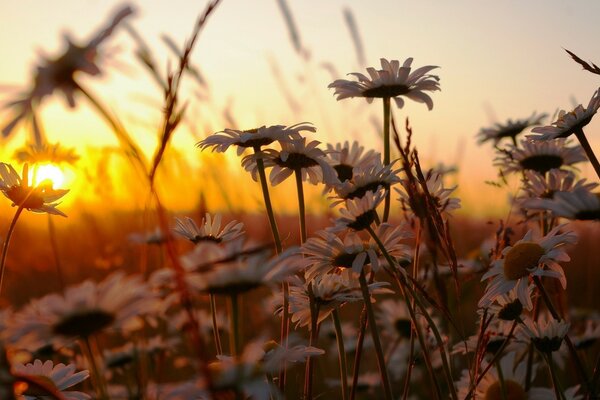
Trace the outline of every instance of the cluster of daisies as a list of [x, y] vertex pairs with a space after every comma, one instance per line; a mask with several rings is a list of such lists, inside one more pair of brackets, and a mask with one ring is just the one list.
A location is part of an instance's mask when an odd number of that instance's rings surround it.
[[[200, 222], [188, 217], [175, 220], [172, 232], [158, 231], [150, 238], [137, 238], [164, 246], [170, 262], [142, 276], [114, 272], [99, 282], [88, 280], [30, 301], [22, 307], [0, 310], [0, 399], [220, 399], [339, 398], [346, 400], [359, 396], [383, 398], [522, 399], [579, 399], [598, 396], [598, 372], [592, 372], [590, 352], [600, 336], [600, 318], [565, 314], [563, 303], [567, 280], [562, 266], [578, 237], [563, 220], [600, 220], [600, 197], [592, 191], [597, 185], [578, 178], [576, 164], [589, 161], [600, 176], [600, 166], [583, 131], [600, 106], [600, 95], [597, 90], [587, 106], [561, 113], [550, 126], [536, 127], [522, 140], [523, 131], [542, 122], [542, 114], [481, 130], [480, 142], [493, 141], [499, 155], [495, 162], [504, 175], [519, 174], [523, 188], [514, 201], [529, 229], [517, 241], [509, 228], [500, 230], [489, 251], [476, 261], [460, 259], [454, 248], [449, 221], [460, 203], [445, 182], [448, 171], [423, 168], [408, 136], [405, 145], [393, 139], [391, 100], [401, 109], [407, 98], [433, 109], [432, 92], [440, 90], [439, 77], [431, 73], [437, 66], [412, 67], [412, 57], [404, 61], [381, 59], [381, 66], [330, 83], [338, 100], [349, 98], [383, 99], [383, 153], [351, 142], [324, 145], [310, 136], [317, 130], [311, 123], [264, 126], [247, 130], [226, 129], [198, 142], [199, 149], [225, 153], [232, 147], [241, 158], [241, 165], [261, 188], [266, 218], [274, 240], [259, 244], [246, 235], [243, 223], [207, 213]], [[125, 8], [85, 47], [70, 43], [62, 56], [46, 60], [37, 70], [30, 90], [10, 105], [15, 114], [3, 131], [6, 136], [22, 121], [31, 120], [35, 136], [40, 134], [35, 109], [55, 91], [61, 91], [72, 107], [77, 93], [94, 100], [77, 81], [76, 74], [99, 75], [95, 59], [97, 48], [133, 10]], [[2, 247], [0, 263], [0, 292], [12, 232], [23, 210], [65, 216], [57, 207], [67, 191], [29, 183], [28, 165], [20, 175], [11, 164], [0, 163], [0, 190], [17, 209]], [[271, 189], [292, 176], [296, 184], [299, 242], [292, 242], [290, 232], [281, 232], [271, 198]], [[321, 185], [335, 216], [326, 229], [314, 232], [306, 221], [305, 185]], [[474, 320], [466, 317], [462, 281], [485, 281]], [[137, 151], [124, 131], [96, 101], [97, 110], [110, 121], [122, 144], [132, 153]], [[177, 254], [176, 239], [189, 241], [190, 252]], [[31, 152], [47, 148], [40, 143]], [[507, 138], [513, 143], [500, 147]]]

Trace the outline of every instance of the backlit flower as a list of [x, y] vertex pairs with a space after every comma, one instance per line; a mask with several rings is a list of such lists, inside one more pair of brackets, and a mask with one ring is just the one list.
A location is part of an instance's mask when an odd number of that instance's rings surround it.
[[361, 73], [351, 73], [358, 81], [339, 79], [327, 86], [334, 89], [338, 100], [355, 97], [364, 97], [369, 103], [374, 98], [394, 98], [398, 108], [402, 108], [404, 104], [403, 96], [420, 103], [425, 103], [430, 111], [433, 107], [433, 101], [426, 92], [440, 90], [438, 76], [427, 74], [438, 66], [427, 66], [421, 67], [411, 72], [412, 58], [406, 59], [401, 67], [398, 60], [389, 61], [382, 57], [381, 62], [382, 70], [377, 70], [371, 67], [367, 68], [368, 77]]
[[568, 332], [570, 324], [562, 320], [557, 320], [553, 318], [539, 318], [537, 322], [530, 318], [527, 318], [522, 326], [523, 331], [530, 337], [532, 342], [539, 351], [543, 353], [551, 353], [559, 350], [563, 342], [564, 338]]
[[581, 146], [577, 145], [568, 148], [566, 139], [559, 139], [551, 141], [542, 141], [522, 140], [519, 147], [511, 145], [506, 149], [500, 152], [500, 156], [495, 159], [494, 165], [499, 166], [505, 174], [515, 172], [525, 171], [529, 170], [544, 174], [553, 169], [557, 169], [571, 166], [579, 162], [588, 161]]
[[394, 163], [389, 164], [384, 166], [379, 159], [377, 159], [363, 167], [357, 166], [353, 171], [352, 179], [345, 181], [340, 184], [334, 186], [336, 196], [332, 197], [334, 206], [345, 201], [343, 200], [362, 198], [368, 192], [374, 192], [380, 189], [389, 190], [391, 186], [401, 181], [398, 176], [400, 169], [394, 168]]
[[336, 145], [327, 144], [327, 149], [326, 156], [329, 163], [336, 171], [339, 181], [343, 183], [344, 181], [352, 180], [355, 175], [353, 171], [355, 167], [360, 170], [368, 168], [372, 164], [380, 160], [380, 154], [371, 149], [365, 152], [365, 148], [355, 141], [350, 144], [347, 140], [343, 143], [336, 143]]
[[[16, 373], [29, 376], [42, 380], [45, 384], [49, 385], [61, 393], [66, 400], [80, 400], [91, 399], [92, 397], [85, 393], [77, 391], [69, 391], [65, 390], [86, 380], [89, 376], [89, 372], [85, 370], [75, 373], [76, 367], [74, 364], [65, 365], [61, 363], [54, 365], [52, 360], [43, 362], [37, 358], [33, 363], [29, 363], [24, 365], [20, 363], [14, 363], [13, 368]], [[34, 388], [29, 388], [16, 397], [19, 399], [33, 400], [45, 398], [47, 397]]]
[[516, 287], [517, 296], [523, 305], [528, 309], [533, 308], [528, 288], [530, 276], [546, 276], [559, 279], [563, 287], [566, 287], [566, 278], [559, 262], [570, 261], [568, 254], [562, 249], [564, 245], [576, 243], [578, 237], [574, 232], [558, 233], [563, 227], [562, 225], [555, 228], [542, 238], [534, 240], [532, 231], [528, 231], [524, 237], [513, 245], [505, 248], [502, 252], [503, 258], [495, 261], [491, 269], [482, 276], [482, 281], [492, 277], [492, 279], [488, 284], [484, 295], [479, 302], [479, 307], [484, 307], [489, 305], [499, 296], [506, 293]]
[[335, 225], [327, 229], [335, 232], [350, 229], [356, 231], [364, 230], [370, 227], [378, 218], [376, 208], [384, 199], [387, 191], [378, 190], [374, 193], [373, 191], [367, 191], [363, 197], [345, 200], [344, 205], [340, 210], [341, 216], [335, 220]]
[[45, 142], [40, 144], [32, 143], [26, 145], [16, 151], [13, 157], [22, 163], [37, 164], [49, 163], [56, 164], [64, 163], [73, 165], [79, 158], [74, 149], [62, 147], [60, 143], [50, 144]]
[[543, 119], [548, 115], [546, 114], [537, 115], [534, 112], [530, 117], [516, 120], [508, 119], [505, 124], [495, 123], [491, 128], [482, 128], [477, 135], [479, 144], [492, 140], [496, 144], [504, 138], [511, 138], [515, 144], [516, 142], [516, 137], [524, 131], [528, 127], [540, 124]]
[[265, 126], [253, 129], [245, 130], [226, 129], [216, 133], [197, 143], [197, 146], [203, 150], [211, 147], [213, 151], [220, 152], [224, 152], [231, 146], [236, 146], [238, 156], [242, 154], [246, 148], [259, 148], [269, 145], [276, 141], [285, 142], [302, 138], [300, 133], [303, 131], [315, 132], [317, 130], [309, 123], [300, 123], [287, 127], [283, 125]]
[[212, 241], [218, 243], [232, 240], [244, 234], [244, 225], [234, 220], [230, 222], [221, 230], [221, 215], [217, 213], [213, 219], [209, 213], [206, 213], [199, 228], [193, 219], [187, 217], [183, 220], [176, 217], [176, 222], [177, 226], [174, 231], [195, 244], [197, 244], [202, 241]]
[[28, 178], [28, 165], [24, 163], [22, 178], [10, 164], [0, 163], [0, 191], [9, 199], [13, 202], [12, 206], [20, 206], [33, 212], [44, 213], [65, 216], [67, 215], [56, 208], [60, 203], [56, 202], [69, 191], [60, 189], [54, 190], [51, 185], [44, 182], [35, 187], [29, 186]]
[[585, 109], [580, 103], [574, 110], [568, 112], [561, 110], [558, 115], [558, 119], [548, 126], [532, 128], [532, 132], [538, 135], [528, 135], [529, 138], [536, 140], [547, 140], [567, 137], [586, 126], [591, 120], [600, 106], [600, 90], [596, 90]]
[[588, 188], [581, 187], [568, 192], [556, 192], [551, 199], [542, 198], [538, 199], [530, 199], [524, 205], [530, 209], [537, 210], [550, 210], [554, 216], [561, 217], [573, 220], [600, 220], [600, 193], [591, 192]]

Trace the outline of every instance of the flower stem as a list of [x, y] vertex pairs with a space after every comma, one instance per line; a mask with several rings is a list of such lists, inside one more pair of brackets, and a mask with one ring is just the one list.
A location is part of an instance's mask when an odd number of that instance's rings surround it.
[[223, 353], [222, 346], [220, 338], [219, 329], [217, 319], [217, 315], [216, 300], [215, 295], [209, 293], [209, 298], [211, 314], [213, 333], [217, 355], [222, 355]]
[[544, 357], [548, 365], [556, 398], [558, 400], [565, 400], [565, 397], [560, 385], [554, 366], [551, 353], [544, 353]]
[[[567, 333], [564, 338], [564, 340], [567, 346], [579, 377], [584, 384], [588, 392], [594, 397], [595, 393], [595, 389], [591, 383], [584, 368], [580, 358], [574, 345]], [[547, 307], [553, 318], [559, 321], [562, 319], [556, 310], [546, 290], [538, 276], [534, 276], [533, 280], [541, 295]]]
[[[311, 321], [309, 342], [309, 346], [314, 347], [317, 345], [319, 330], [318, 318], [319, 312], [319, 305], [315, 302], [312, 290], [312, 284], [309, 284], [308, 291], [310, 301], [311, 317]], [[308, 357], [306, 362], [304, 390], [304, 400], [312, 400], [313, 396], [313, 379], [314, 361], [314, 357]]]
[[362, 354], [364, 339], [366, 332], [367, 321], [366, 312], [366, 306], [363, 306], [363, 309], [361, 313], [359, 325], [359, 330], [356, 347], [353, 368], [353, 372], [351, 388], [350, 393], [350, 400], [354, 400], [358, 383], [358, 377], [360, 369], [360, 365]]
[[384, 357], [377, 327], [374, 313], [371, 302], [371, 298], [367, 282], [365, 276], [364, 270], [361, 270], [359, 278], [362, 294], [366, 309], [368, 321], [377, 357], [379, 371], [386, 400], [393, 400], [393, 396]]
[[49, 234], [50, 242], [55, 263], [56, 270], [61, 292], [64, 291], [65, 287], [64, 276], [63, 276], [59, 253], [58, 248], [58, 244], [56, 238], [56, 230], [50, 214], [48, 214], [47, 217]]
[[[384, 119], [383, 123], [384, 149], [384, 159], [383, 161], [385, 166], [389, 165], [391, 161], [391, 157], [390, 155], [391, 151], [390, 146], [390, 128], [391, 106], [391, 100], [388, 96], [383, 98]], [[387, 191], [385, 199], [383, 218], [383, 223], [388, 221], [391, 203], [391, 191]]]
[[107, 391], [106, 384], [104, 377], [101, 370], [99, 368], [97, 362], [97, 356], [91, 344], [91, 339], [89, 336], [81, 337], [82, 350], [90, 365], [91, 370], [98, 399], [103, 400], [107, 400], [109, 399]]
[[302, 177], [302, 173], [301, 169], [297, 169], [294, 171], [297, 190], [298, 201], [299, 211], [299, 218], [300, 230], [301, 244], [303, 244], [307, 239], [306, 218], [304, 194], [303, 188]]
[[2, 290], [6, 259], [11, 238], [18, 219], [21, 214], [23, 210], [23, 205], [20, 205], [14, 215], [8, 230], [3, 246], [2, 252], [2, 256], [0, 262], [0, 295]]
[[600, 178], [600, 164], [584, 133], [582, 127], [574, 131], [576, 136], [584, 150], [598, 177]]
[[348, 398], [347, 366], [347, 362], [346, 355], [344, 347], [344, 343], [342, 329], [339, 314], [338, 308], [335, 308], [332, 313], [332, 319], [334, 324], [336, 336], [337, 345], [338, 349], [338, 355], [340, 371], [341, 380], [340, 382], [342, 390], [342, 400], [347, 400]]
[[240, 355], [240, 335], [241, 335], [239, 323], [239, 297], [237, 293], [232, 293], [229, 298], [230, 302], [230, 332], [229, 336], [230, 344], [230, 351], [231, 355], [236, 357]]
[[500, 383], [502, 400], [508, 400], [507, 397], [507, 390], [501, 365], [499, 360], [495, 360], [495, 364], [498, 375], [499, 381]]

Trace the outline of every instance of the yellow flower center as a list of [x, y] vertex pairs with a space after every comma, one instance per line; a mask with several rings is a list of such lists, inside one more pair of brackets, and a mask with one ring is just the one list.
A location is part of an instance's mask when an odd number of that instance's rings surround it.
[[505, 399], [512, 400], [527, 400], [527, 394], [522, 386], [518, 383], [512, 380], [508, 379], [504, 381], [504, 386], [505, 396], [502, 392], [503, 389], [501, 383], [498, 381], [494, 383], [489, 387], [485, 393], [484, 400], [501, 400]]
[[504, 264], [504, 275], [509, 280], [516, 280], [528, 275], [529, 273], [528, 269], [537, 266], [541, 257], [545, 254], [545, 250], [539, 244], [532, 242], [523, 242], [517, 244], [509, 250], [505, 257]]

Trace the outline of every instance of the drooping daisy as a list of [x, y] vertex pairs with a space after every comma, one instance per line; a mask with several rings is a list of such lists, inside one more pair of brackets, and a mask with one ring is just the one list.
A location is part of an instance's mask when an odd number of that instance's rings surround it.
[[327, 150], [326, 154], [329, 164], [334, 168], [341, 183], [352, 180], [355, 175], [353, 171], [355, 167], [359, 170], [366, 169], [374, 163], [380, 160], [380, 154], [371, 149], [365, 153], [365, 148], [355, 141], [350, 144], [347, 140], [343, 143], [336, 143], [335, 146], [331, 144], [327, 144]]
[[111, 275], [99, 284], [89, 280], [66, 289], [63, 295], [51, 294], [32, 301], [22, 309], [15, 313], [7, 329], [11, 340], [18, 340], [27, 348], [39, 348], [52, 342], [56, 348], [69, 343], [71, 339], [93, 335], [110, 328], [116, 329], [122, 333], [127, 333], [141, 327], [141, 318], [158, 310], [157, 301], [139, 276], [126, 276], [122, 271]]
[[313, 184], [324, 183], [333, 184], [338, 182], [337, 175], [334, 169], [330, 166], [325, 157], [325, 152], [318, 148], [319, 141], [312, 141], [306, 144], [306, 138], [287, 142], [281, 142], [281, 150], [270, 149], [266, 149], [259, 153], [246, 156], [242, 161], [242, 165], [251, 175], [254, 180], [258, 182], [258, 168], [256, 162], [257, 157], [263, 159], [265, 168], [272, 167], [270, 174], [270, 182], [274, 186], [282, 182], [296, 172], [300, 173], [303, 181], [307, 180]]
[[564, 338], [568, 332], [570, 325], [569, 323], [563, 320], [557, 320], [553, 318], [540, 318], [536, 321], [530, 318], [526, 318], [522, 326], [523, 332], [530, 337], [531, 341], [538, 350], [543, 353], [551, 353], [559, 350], [563, 342]]
[[561, 110], [558, 115], [558, 119], [549, 126], [537, 127], [531, 130], [536, 135], [528, 135], [528, 137], [534, 140], [549, 140], [559, 138], [565, 138], [586, 126], [591, 120], [600, 107], [600, 91], [596, 90], [585, 109], [580, 103], [574, 110], [568, 112]]
[[34, 108], [55, 91], [61, 91], [70, 107], [75, 107], [75, 94], [80, 88], [76, 78], [81, 74], [96, 76], [102, 74], [98, 64], [99, 47], [112, 33], [122, 21], [133, 13], [132, 7], [126, 6], [116, 14], [106, 28], [102, 30], [85, 45], [74, 44], [70, 38], [66, 35], [66, 48], [62, 54], [55, 58], [44, 57], [36, 68], [32, 83], [25, 93], [18, 98], [8, 103], [8, 106], [14, 109], [14, 116], [2, 131], [5, 137], [9, 136], [17, 124], [33, 113]]
[[45, 163], [60, 164], [74, 164], [79, 158], [74, 148], [65, 148], [59, 143], [52, 144], [46, 142], [42, 143], [30, 143], [15, 151], [14, 158], [22, 163], [39, 164]]
[[[20, 374], [40, 379], [46, 384], [51, 386], [62, 394], [66, 400], [84, 400], [93, 398], [89, 395], [82, 392], [65, 390], [86, 380], [89, 376], [89, 371], [83, 370], [75, 373], [76, 367], [74, 364], [65, 365], [61, 363], [54, 365], [53, 361], [49, 360], [43, 362], [37, 358], [33, 363], [24, 364], [14, 362], [13, 367], [14, 372]], [[34, 400], [47, 397], [32, 388], [28, 388], [23, 392], [18, 394], [17, 399]]]
[[25, 163], [23, 167], [22, 178], [10, 164], [0, 163], [0, 190], [7, 198], [13, 202], [12, 206], [20, 206], [33, 212], [60, 215], [66, 217], [66, 214], [56, 208], [60, 203], [56, 202], [66, 194], [69, 190], [57, 189], [53, 189], [51, 184], [47, 185], [43, 183], [34, 187], [29, 185], [28, 178], [28, 165]]
[[491, 269], [482, 276], [482, 281], [489, 278], [493, 278], [487, 285], [485, 293], [479, 302], [478, 307], [488, 307], [497, 297], [508, 292], [516, 287], [517, 296], [525, 308], [529, 309], [533, 307], [528, 289], [530, 276], [546, 276], [559, 279], [564, 289], [566, 285], [566, 278], [559, 262], [569, 261], [570, 257], [562, 248], [567, 244], [577, 243], [577, 236], [574, 232], [558, 233], [565, 225], [560, 225], [551, 230], [546, 236], [535, 240], [531, 230], [526, 233], [524, 237], [513, 245], [505, 248], [502, 252], [503, 258], [496, 260]]
[[244, 234], [244, 224], [236, 221], [230, 221], [221, 231], [221, 214], [216, 214], [213, 219], [209, 213], [206, 213], [199, 228], [193, 219], [186, 217], [184, 220], [176, 218], [177, 227], [173, 229], [173, 231], [186, 238], [193, 243], [197, 244], [202, 241], [211, 241], [219, 243], [232, 240]]
[[566, 139], [558, 139], [551, 141], [542, 141], [522, 140], [519, 146], [509, 145], [506, 149], [501, 151], [499, 156], [494, 160], [494, 165], [500, 167], [505, 174], [530, 170], [537, 172], [542, 175], [553, 169], [558, 169], [571, 166], [576, 163], [587, 161], [585, 154], [581, 146], [577, 145], [569, 147]]
[[355, 97], [364, 97], [368, 102], [372, 102], [373, 98], [393, 98], [398, 108], [402, 108], [404, 104], [403, 96], [420, 103], [425, 103], [430, 111], [433, 107], [433, 101], [426, 92], [440, 90], [438, 76], [427, 74], [438, 66], [427, 66], [421, 67], [411, 72], [412, 58], [406, 59], [401, 67], [398, 60], [389, 60], [381, 58], [381, 71], [371, 67], [367, 68], [368, 77], [361, 73], [351, 73], [358, 81], [339, 79], [327, 86], [334, 89], [338, 100]]
[[549, 210], [557, 217], [561, 217], [573, 220], [600, 220], [600, 193], [591, 192], [588, 188], [581, 187], [568, 192], [558, 192], [550, 199], [531, 199], [526, 202], [526, 206], [531, 209], [540, 210]]
[[530, 117], [516, 120], [508, 119], [505, 124], [495, 123], [492, 127], [486, 128], [482, 128], [477, 135], [479, 145], [487, 141], [493, 141], [495, 145], [504, 138], [508, 138], [512, 139], [513, 143], [516, 143], [516, 137], [520, 134], [527, 128], [535, 125], [539, 125], [543, 119], [548, 115], [546, 114], [538, 115], [534, 112]]
[[348, 230], [359, 231], [367, 229], [376, 221], [378, 217], [376, 209], [386, 196], [387, 190], [379, 190], [375, 192], [371, 191], [367, 191], [363, 197], [345, 200], [344, 205], [340, 210], [341, 216], [336, 219], [333, 227], [327, 228], [333, 232], [336, 232]]
[[377, 317], [378, 325], [382, 327], [382, 334], [394, 340], [399, 339], [409, 339], [411, 335], [412, 325], [411, 318], [406, 303], [402, 300], [396, 300], [386, 299], [379, 304], [378, 308]]
[[[319, 307], [318, 323], [320, 323], [328, 317], [334, 309], [341, 307], [347, 303], [361, 301], [363, 298], [357, 274], [349, 269], [344, 269], [321, 275], [315, 277], [306, 283], [298, 281], [293, 285], [290, 286], [290, 311], [292, 314], [292, 321], [299, 326], [309, 326], [311, 321], [310, 305], [308, 287], [310, 285], [312, 289], [312, 293], [315, 304]], [[389, 284], [386, 282], [374, 282], [368, 285], [369, 291], [372, 295], [377, 294], [387, 293], [390, 291], [383, 288]]]
[[333, 199], [333, 205], [336, 205], [346, 200], [361, 198], [369, 191], [374, 192], [380, 189], [389, 190], [391, 186], [400, 182], [401, 180], [398, 176], [400, 169], [395, 169], [393, 163], [384, 166], [379, 159], [377, 159], [363, 168], [358, 167], [353, 170], [353, 176], [351, 180], [348, 180], [334, 187], [336, 195]]
[[197, 143], [197, 146], [203, 150], [209, 148], [217, 152], [224, 152], [231, 146], [236, 146], [238, 156], [242, 154], [246, 148], [258, 149], [271, 144], [276, 141], [284, 142], [301, 139], [302, 137], [300, 133], [303, 131], [315, 132], [317, 130], [309, 123], [300, 123], [288, 127], [283, 125], [263, 126], [254, 129], [244, 130], [227, 129], [216, 133]]

